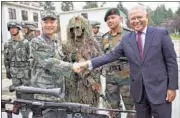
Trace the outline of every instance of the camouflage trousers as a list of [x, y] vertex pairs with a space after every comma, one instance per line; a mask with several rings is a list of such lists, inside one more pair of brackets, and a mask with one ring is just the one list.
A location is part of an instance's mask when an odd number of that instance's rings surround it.
[[[129, 89], [130, 91], [129, 85], [123, 85], [121, 86], [114, 84], [107, 83], [106, 86], [106, 96], [108, 100], [109, 103], [113, 109], [121, 109], [121, 104], [120, 106], [121, 101], [120, 94], [122, 95], [122, 99], [124, 102], [125, 106], [127, 110], [132, 110], [134, 109], [134, 105], [131, 95], [130, 97], [130, 93]], [[135, 118], [135, 114], [128, 113], [128, 117], [126, 118]], [[117, 112], [115, 116], [118, 118], [120, 118], [119, 112], [118, 114]]]
[[[125, 106], [127, 110], [135, 110], [135, 105], [132, 98], [130, 94], [130, 86], [128, 85], [122, 85], [122, 87], [121, 85], [119, 89], [122, 96], [122, 100], [124, 101]], [[135, 113], [128, 113], [128, 114], [127, 118], [136, 118], [135, 115], [136, 117]]]
[[[27, 86], [31, 85], [30, 84], [29, 69], [23, 68], [21, 68], [11, 67], [10, 71], [11, 73], [12, 85], [15, 86], [20, 86], [22, 85]], [[30, 100], [34, 99], [33, 98], [33, 94], [22, 93], [20, 92], [16, 92], [16, 98]], [[23, 118], [28, 118], [29, 114], [31, 110], [28, 108], [22, 107], [21, 110], [20, 109]]]
[[[28, 79], [26, 78], [12, 78], [12, 85], [15, 86], [19, 86], [24, 85], [25, 86], [29, 86], [30, 81], [28, 77]], [[32, 100], [33, 98], [33, 94], [29, 94], [25, 93], [16, 92], [16, 98], [27, 99]]]
[[[22, 93], [20, 92], [16, 92], [16, 98], [29, 100], [33, 100], [33, 94]], [[27, 83], [29, 82], [25, 80], [27, 79], [22, 78], [24, 79], [20, 78], [12, 78], [12, 84], [15, 86], [19, 86], [24, 85], [21, 83]], [[20, 109], [22, 116], [22, 118], [29, 118], [29, 114], [31, 110], [29, 108], [23, 107]]]

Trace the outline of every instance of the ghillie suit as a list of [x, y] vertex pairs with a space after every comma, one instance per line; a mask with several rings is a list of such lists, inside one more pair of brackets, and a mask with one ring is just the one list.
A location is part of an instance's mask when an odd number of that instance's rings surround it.
[[[67, 37], [68, 37], [66, 46], [64, 47], [65, 51], [66, 59], [65, 61], [75, 62], [79, 62], [87, 60], [97, 56], [100, 54], [100, 47], [97, 41], [92, 38], [92, 34], [87, 20], [81, 16], [76, 16], [72, 18], [71, 18], [68, 25], [67, 30]], [[71, 77], [66, 79], [66, 100], [70, 102], [76, 102], [86, 104], [97, 105], [99, 97], [97, 92], [95, 92], [94, 88], [98, 87], [96, 86], [99, 82], [100, 74], [100, 69], [97, 69], [90, 72], [88, 69], [87, 69], [80, 73], [73, 73]]]

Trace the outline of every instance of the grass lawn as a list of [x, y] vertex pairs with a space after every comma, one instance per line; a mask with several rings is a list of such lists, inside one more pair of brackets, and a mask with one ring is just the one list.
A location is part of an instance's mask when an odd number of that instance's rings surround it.
[[171, 34], [170, 35], [171, 39], [176, 40], [180, 40], [180, 35], [178, 34], [179, 35]]

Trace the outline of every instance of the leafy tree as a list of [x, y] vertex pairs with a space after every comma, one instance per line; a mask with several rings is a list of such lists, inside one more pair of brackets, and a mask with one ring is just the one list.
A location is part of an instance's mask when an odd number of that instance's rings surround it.
[[85, 9], [94, 8], [98, 8], [98, 2], [94, 2], [88, 1], [87, 3], [86, 1], [86, 5], [82, 8]]
[[43, 6], [44, 10], [48, 10], [52, 11], [55, 10], [55, 7], [53, 2], [51, 1], [46, 1], [44, 2], [40, 2], [40, 5]]
[[179, 6], [176, 12], [175, 13], [174, 21], [174, 25], [173, 25], [176, 33], [177, 31], [180, 35], [180, 3], [179, 1]]
[[179, 6], [177, 12], [176, 10], [176, 15], [179, 16], [180, 16], [180, 3], [179, 1]]
[[73, 2], [71, 1], [65, 1], [63, 2], [62, 2], [61, 6], [61, 10], [64, 11], [72, 11], [74, 8]]
[[105, 2], [101, 2], [103, 3], [99, 6], [102, 7], [107, 3]]
[[161, 5], [159, 6], [153, 11], [152, 11], [150, 15], [152, 20], [154, 24], [154, 25], [158, 26], [162, 23], [163, 23], [165, 19], [170, 18], [174, 17], [173, 16], [173, 13], [171, 9], [168, 9], [168, 11], [165, 7], [165, 5]]
[[172, 18], [173, 17], [173, 13], [171, 8], [169, 8], [167, 12], [167, 16], [168, 18]]
[[121, 11], [128, 17], [128, 11], [124, 6], [123, 8], [122, 2], [120, 2], [117, 4], [117, 8]]

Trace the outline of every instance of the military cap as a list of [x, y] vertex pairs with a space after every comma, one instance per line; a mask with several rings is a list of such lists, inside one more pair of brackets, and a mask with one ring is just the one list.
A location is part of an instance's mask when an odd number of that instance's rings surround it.
[[100, 22], [96, 21], [92, 21], [91, 24], [92, 27], [100, 27]]
[[41, 14], [41, 20], [45, 20], [47, 18], [52, 18], [53, 20], [57, 19], [57, 15], [53, 12], [49, 10], [45, 11], [42, 11]]
[[35, 23], [27, 22], [22, 22], [21, 25], [23, 28], [27, 28], [25, 27], [29, 28], [29, 29], [34, 31], [35, 29], [36, 31], [36, 27], [37, 27]]
[[111, 15], [119, 15], [120, 17], [120, 12], [118, 8], [112, 8], [108, 10], [107, 11], [105, 15], [104, 19], [105, 23], [107, 21], [107, 17]]
[[19, 22], [13, 21], [11, 21], [7, 23], [7, 25], [8, 31], [9, 31], [11, 27], [15, 27], [19, 29], [20, 30], [21, 30], [21, 26]]

